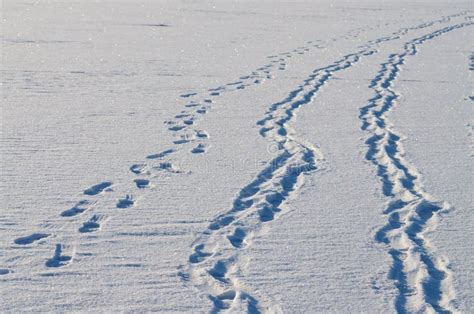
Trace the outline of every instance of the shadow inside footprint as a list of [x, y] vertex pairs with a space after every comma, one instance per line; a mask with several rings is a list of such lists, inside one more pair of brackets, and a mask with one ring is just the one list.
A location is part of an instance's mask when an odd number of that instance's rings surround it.
[[81, 200], [75, 205], [71, 208], [62, 212], [60, 215], [63, 217], [70, 217], [78, 215], [84, 212], [90, 208], [90, 207], [95, 203], [87, 200]]
[[145, 158], [149, 159], [156, 159], [163, 158], [175, 152], [175, 149], [169, 149], [162, 152], [155, 154], [150, 155]]
[[150, 181], [146, 179], [135, 179], [134, 181], [137, 187], [137, 188], [141, 189], [148, 188], [150, 185]]
[[20, 245], [27, 245], [40, 240], [49, 236], [49, 234], [43, 233], [33, 233], [33, 234], [23, 237], [18, 238], [14, 240], [14, 243]]
[[238, 248], [242, 247], [243, 242], [246, 236], [246, 232], [242, 229], [237, 227], [233, 235], [229, 236], [228, 237], [229, 240], [234, 247]]
[[100, 226], [100, 221], [104, 218], [100, 215], [93, 215], [87, 222], [83, 223], [83, 226], [79, 228], [79, 232], [84, 233], [94, 232], [100, 229], [101, 225]]
[[126, 195], [124, 199], [120, 199], [117, 204], [117, 208], [128, 208], [134, 205], [134, 200], [132, 196], [130, 195]]
[[208, 148], [209, 147], [203, 144], [198, 144], [198, 145], [190, 151], [194, 154], [200, 154], [205, 153]]
[[101, 193], [112, 185], [112, 182], [106, 181], [101, 183], [100, 183], [93, 186], [85, 190], [84, 191], [83, 193], [87, 195], [92, 195], [90, 196], [96, 195]]
[[62, 245], [58, 243], [57, 245], [56, 243], [56, 247], [54, 255], [51, 259], [47, 260], [46, 265], [48, 267], [60, 267], [64, 266], [68, 264], [72, 261], [72, 256], [62, 255]]

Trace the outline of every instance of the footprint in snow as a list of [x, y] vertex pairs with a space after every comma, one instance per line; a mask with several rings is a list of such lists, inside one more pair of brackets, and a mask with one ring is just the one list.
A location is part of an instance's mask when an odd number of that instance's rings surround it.
[[28, 245], [38, 241], [45, 238], [49, 236], [49, 234], [43, 233], [34, 233], [28, 236], [20, 237], [14, 240], [14, 243], [20, 245]]
[[198, 113], [201, 114], [206, 114], [207, 112], [206, 108], [201, 108], [195, 111]]
[[94, 185], [87, 189], [83, 192], [84, 194], [93, 196], [109, 190], [112, 185], [112, 182], [108, 181], [107, 181]]
[[190, 92], [192, 93], [188, 93], [180, 95], [180, 97], [185, 98], [189, 98], [198, 94], [194, 92]]
[[62, 244], [58, 243], [57, 245], [56, 243], [56, 248], [53, 257], [47, 260], [46, 265], [48, 267], [62, 267], [67, 265], [72, 262], [74, 256], [70, 255], [64, 255], [63, 252], [64, 247]]
[[71, 208], [64, 211], [60, 214], [63, 217], [72, 217], [81, 214], [86, 211], [93, 207], [96, 203], [95, 201], [83, 200], [81, 200]]
[[88, 221], [83, 223], [83, 226], [79, 228], [79, 232], [84, 233], [94, 232], [101, 229], [101, 223], [103, 224], [105, 220], [106, 217], [104, 215], [94, 214]]
[[168, 130], [176, 132], [177, 131], [179, 131], [185, 128], [186, 126], [175, 125], [175, 126], [168, 128]]
[[132, 196], [127, 194], [124, 199], [119, 199], [116, 206], [118, 208], [128, 208], [134, 205], [135, 202]]
[[142, 189], [150, 187], [150, 181], [146, 179], [135, 179], [134, 181], [137, 187], [137, 188]]
[[199, 144], [194, 148], [190, 151], [194, 154], [200, 154], [204, 153], [208, 150], [209, 146], [210, 145], [202, 144], [203, 143]]
[[134, 164], [128, 169], [132, 172], [136, 174], [142, 174], [147, 173], [147, 165], [143, 164]]
[[208, 138], [210, 137], [208, 132], [203, 130], [196, 130], [196, 136], [199, 138]]
[[164, 151], [159, 153], [150, 155], [145, 158], [149, 159], [158, 159], [163, 158], [175, 152], [177, 150], [173, 149], [168, 149]]
[[184, 120], [183, 123], [187, 125], [193, 125], [194, 123], [194, 118], [192, 118], [190, 119]]
[[179, 145], [188, 143], [195, 140], [195, 135], [190, 133], [189, 134], [185, 134], [181, 135], [179, 140], [172, 141], [174, 142], [172, 143]]
[[190, 116], [190, 114], [186, 113], [182, 113], [177, 115], [174, 117], [177, 119], [185, 118]]
[[162, 162], [164, 163], [160, 163], [157, 167], [154, 167], [158, 170], [164, 170], [173, 173], [182, 173], [182, 172], [178, 167], [173, 164], [169, 162]]
[[199, 106], [200, 104], [193, 102], [191, 102], [187, 104], [186, 103], [185, 107], [190, 108]]

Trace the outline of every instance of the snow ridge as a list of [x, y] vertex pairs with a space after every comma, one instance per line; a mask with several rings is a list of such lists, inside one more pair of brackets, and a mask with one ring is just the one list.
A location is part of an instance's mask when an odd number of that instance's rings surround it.
[[293, 120], [301, 107], [312, 102], [320, 90], [333, 77], [334, 73], [344, 70], [352, 66], [365, 56], [369, 56], [377, 52], [376, 46], [381, 43], [397, 39], [411, 30], [425, 28], [437, 23], [448, 22], [451, 18], [466, 14], [462, 13], [409, 28], [403, 28], [389, 36], [370, 41], [358, 51], [347, 55], [325, 67], [317, 69], [282, 101], [271, 105], [264, 119], [256, 123], [261, 126], [260, 133], [278, 148], [279, 155], [269, 162], [268, 166], [259, 173], [255, 179], [241, 190], [235, 199], [231, 209], [213, 219], [208, 227], [196, 240], [186, 268], [181, 274], [184, 280], [191, 280], [193, 284], [206, 294], [214, 305], [210, 313], [216, 313], [224, 310], [245, 311], [250, 313], [275, 312], [280, 309], [268, 305], [246, 290], [239, 278], [242, 267], [238, 261], [243, 249], [251, 244], [253, 238], [261, 234], [267, 223], [278, 218], [288, 210], [287, 205], [288, 201], [295, 197], [304, 183], [304, 176], [322, 168], [323, 156], [320, 150], [307, 141], [298, 138], [296, 132], [289, 124]]
[[440, 213], [448, 211], [451, 206], [445, 202], [438, 201], [424, 190], [419, 171], [406, 159], [402, 143], [406, 137], [395, 131], [387, 115], [396, 105], [399, 96], [393, 85], [408, 57], [416, 55], [418, 47], [425, 42], [450, 32], [474, 24], [466, 22], [446, 27], [409, 41], [403, 45], [403, 52], [390, 55], [388, 61], [381, 65], [381, 69], [369, 87], [375, 91], [375, 96], [359, 111], [363, 129], [371, 135], [366, 141], [368, 148], [366, 159], [377, 167], [377, 173], [383, 184], [383, 193], [391, 199], [383, 212], [388, 218], [386, 225], [379, 229], [375, 236], [376, 241], [386, 244], [393, 261], [388, 277], [395, 281], [398, 292], [395, 302], [397, 312], [446, 312], [455, 311], [455, 295], [452, 283], [452, 276], [447, 259], [436, 254], [435, 249], [425, 235], [436, 227]]

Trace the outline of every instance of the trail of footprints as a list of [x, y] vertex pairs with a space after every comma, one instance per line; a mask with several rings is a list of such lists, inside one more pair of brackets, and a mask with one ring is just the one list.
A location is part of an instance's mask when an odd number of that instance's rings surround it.
[[[261, 135], [279, 144], [280, 154], [248, 185], [242, 189], [234, 201], [231, 210], [215, 218], [197, 240], [189, 257], [188, 273], [182, 273], [183, 279], [189, 279], [206, 293], [214, 304], [213, 312], [217, 312], [230, 308], [237, 302], [245, 304], [248, 312], [259, 313], [264, 307], [256, 298], [245, 291], [235, 274], [238, 270], [237, 252], [250, 244], [259, 226], [275, 219], [285, 207], [285, 202], [296, 193], [303, 183], [303, 175], [317, 169], [316, 164], [321, 158], [316, 148], [302, 140], [297, 139], [295, 132], [288, 125], [298, 108], [312, 100], [320, 89], [331, 77], [333, 72], [342, 70], [351, 66], [362, 57], [374, 53], [373, 46], [388, 40], [392, 40], [412, 29], [418, 29], [430, 26], [437, 22], [446, 22], [446, 18], [411, 28], [407, 28], [389, 36], [370, 42], [358, 52], [349, 55], [325, 68], [315, 70], [309, 78], [285, 100], [272, 106], [268, 112], [266, 118], [259, 122]], [[209, 151], [210, 145], [206, 142], [209, 138], [209, 133], [197, 127], [199, 120], [211, 110], [216, 98], [224, 93], [244, 90], [249, 87], [261, 84], [274, 77], [274, 72], [286, 70], [288, 60], [296, 55], [305, 53], [312, 48], [323, 49], [325, 42], [315, 41], [292, 51], [269, 56], [269, 63], [232, 82], [210, 89], [202, 97], [196, 92], [189, 92], [181, 95], [182, 100], [186, 100], [182, 110], [173, 119], [165, 121], [169, 131], [174, 134], [173, 146], [163, 151], [146, 156], [144, 162], [130, 165], [129, 170], [135, 177], [132, 182], [136, 193], [153, 187], [153, 180], [158, 172], [177, 174], [187, 173], [175, 166], [170, 157], [179, 150], [186, 149], [192, 154], [201, 155]], [[81, 217], [92, 211], [97, 204], [101, 194], [113, 192], [114, 182], [104, 181], [83, 190], [84, 198], [68, 209], [61, 212], [60, 216], [66, 219]], [[64, 267], [74, 261], [75, 246], [57, 243], [50, 257], [46, 259], [45, 266], [51, 268]], [[100, 231], [110, 217], [99, 213], [94, 213], [84, 221], [77, 231], [85, 235]], [[44, 232], [37, 232], [18, 238], [13, 241], [15, 245], [27, 246], [47, 240], [52, 234]], [[137, 199], [132, 193], [117, 199], [116, 210], [126, 210], [136, 205]], [[342, 39], [348, 39], [356, 37], [366, 29], [361, 28], [351, 32]], [[12, 269], [0, 268], [0, 276], [14, 273]], [[396, 210], [400, 207], [395, 203], [392, 210]]]
[[[247, 75], [241, 76], [238, 80], [210, 89], [200, 97], [197, 92], [188, 92], [179, 96], [186, 101], [183, 105], [183, 109], [172, 119], [165, 122], [169, 131], [174, 134], [173, 146], [163, 151], [146, 156], [144, 162], [130, 165], [129, 171], [136, 176], [132, 182], [136, 190], [133, 194], [127, 194], [116, 200], [116, 210], [128, 210], [137, 204], [136, 194], [140, 191], [154, 187], [153, 180], [159, 176], [157, 172], [165, 172], [169, 174], [181, 174], [186, 172], [176, 167], [170, 159], [177, 151], [190, 144], [194, 146], [188, 149], [190, 153], [196, 155], [204, 155], [211, 147], [206, 141], [211, 137], [207, 131], [200, 129], [196, 126], [199, 120], [208, 113], [217, 98], [224, 93], [244, 90], [249, 87], [261, 84], [267, 80], [274, 79], [274, 71], [282, 71], [286, 69], [288, 60], [296, 54], [304, 54], [312, 48], [323, 49], [323, 41], [309, 41], [305, 47], [299, 47], [291, 52], [280, 53], [276, 55], [268, 56], [269, 63], [259, 68]], [[114, 192], [114, 181], [104, 181], [86, 188], [82, 193], [84, 197], [71, 207], [61, 212], [58, 216], [69, 220], [64, 224], [71, 223], [73, 219], [84, 216], [93, 211], [104, 193]], [[46, 260], [45, 267], [63, 267], [74, 261], [75, 246], [68, 246], [63, 243], [56, 243], [52, 256]], [[78, 234], [87, 234], [99, 231], [108, 220], [108, 216], [98, 213], [94, 213], [77, 228]], [[29, 246], [46, 242], [53, 234], [54, 232], [37, 232], [15, 239], [13, 243], [20, 246]], [[0, 269], [0, 275], [5, 275], [14, 272], [10, 269]], [[236, 234], [234, 243], [238, 242], [239, 234]]]
[[[272, 308], [262, 303], [257, 297], [250, 294], [239, 279], [239, 256], [244, 248], [251, 244], [253, 238], [258, 234], [265, 224], [277, 218], [285, 209], [287, 200], [296, 195], [304, 180], [304, 175], [316, 170], [323, 159], [320, 151], [312, 145], [297, 137], [296, 131], [291, 128], [289, 124], [295, 117], [299, 108], [311, 102], [321, 89], [332, 77], [335, 72], [344, 70], [352, 66], [365, 56], [369, 56], [377, 52], [376, 46], [381, 43], [397, 39], [412, 29], [422, 29], [437, 23], [450, 22], [449, 17], [410, 28], [404, 28], [390, 35], [369, 42], [356, 52], [345, 56], [328, 66], [317, 69], [282, 101], [274, 104], [269, 109], [265, 118], [257, 123], [261, 127], [260, 134], [278, 145], [280, 154], [248, 185], [242, 189], [234, 201], [231, 209], [212, 220], [207, 229], [202, 232], [195, 242], [187, 264], [180, 273], [183, 280], [190, 281], [208, 296], [213, 303], [212, 313], [228, 310], [239, 311], [246, 308], [247, 312], [256, 313], [268, 311], [273, 312]], [[435, 207], [423, 203], [418, 205], [422, 212], [431, 212]], [[411, 232], [421, 233], [419, 224], [415, 224]], [[391, 210], [405, 206], [397, 203]], [[434, 280], [428, 280], [428, 285], [432, 284]], [[424, 214], [427, 220], [430, 215]], [[436, 270], [428, 265], [428, 269]], [[393, 75], [387, 75], [390, 80]], [[428, 300], [434, 296], [427, 296]], [[433, 309], [440, 310], [439, 306]], [[375, 100], [382, 98], [376, 96]]]
[[395, 131], [387, 115], [395, 107], [400, 96], [394, 88], [394, 81], [398, 78], [407, 59], [417, 54], [418, 47], [425, 42], [452, 31], [474, 24], [465, 22], [446, 27], [407, 42], [400, 53], [391, 54], [388, 61], [382, 64], [378, 74], [369, 87], [375, 92], [368, 105], [360, 109], [360, 117], [363, 130], [370, 134], [366, 142], [368, 149], [366, 159], [377, 167], [377, 174], [381, 179], [383, 192], [390, 200], [384, 211], [388, 221], [375, 235], [375, 240], [386, 245], [393, 262], [390, 271], [390, 276], [398, 290], [395, 304], [397, 312], [426, 312], [449, 313], [457, 311], [454, 300], [455, 293], [452, 281], [452, 274], [444, 258], [438, 254], [424, 233], [436, 227], [439, 213], [449, 210], [449, 204], [437, 200], [423, 189], [420, 172], [406, 159], [402, 143], [404, 137]]

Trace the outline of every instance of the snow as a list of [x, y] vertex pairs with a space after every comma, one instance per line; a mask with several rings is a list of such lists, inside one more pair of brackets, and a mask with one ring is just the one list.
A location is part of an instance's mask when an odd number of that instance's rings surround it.
[[473, 310], [472, 195], [472, 7], [469, 2], [429, 1], [185, 1], [4, 1], [2, 7], [2, 111], [0, 245], [0, 312], [98, 311], [103, 312], [325, 312], [469, 312]]

